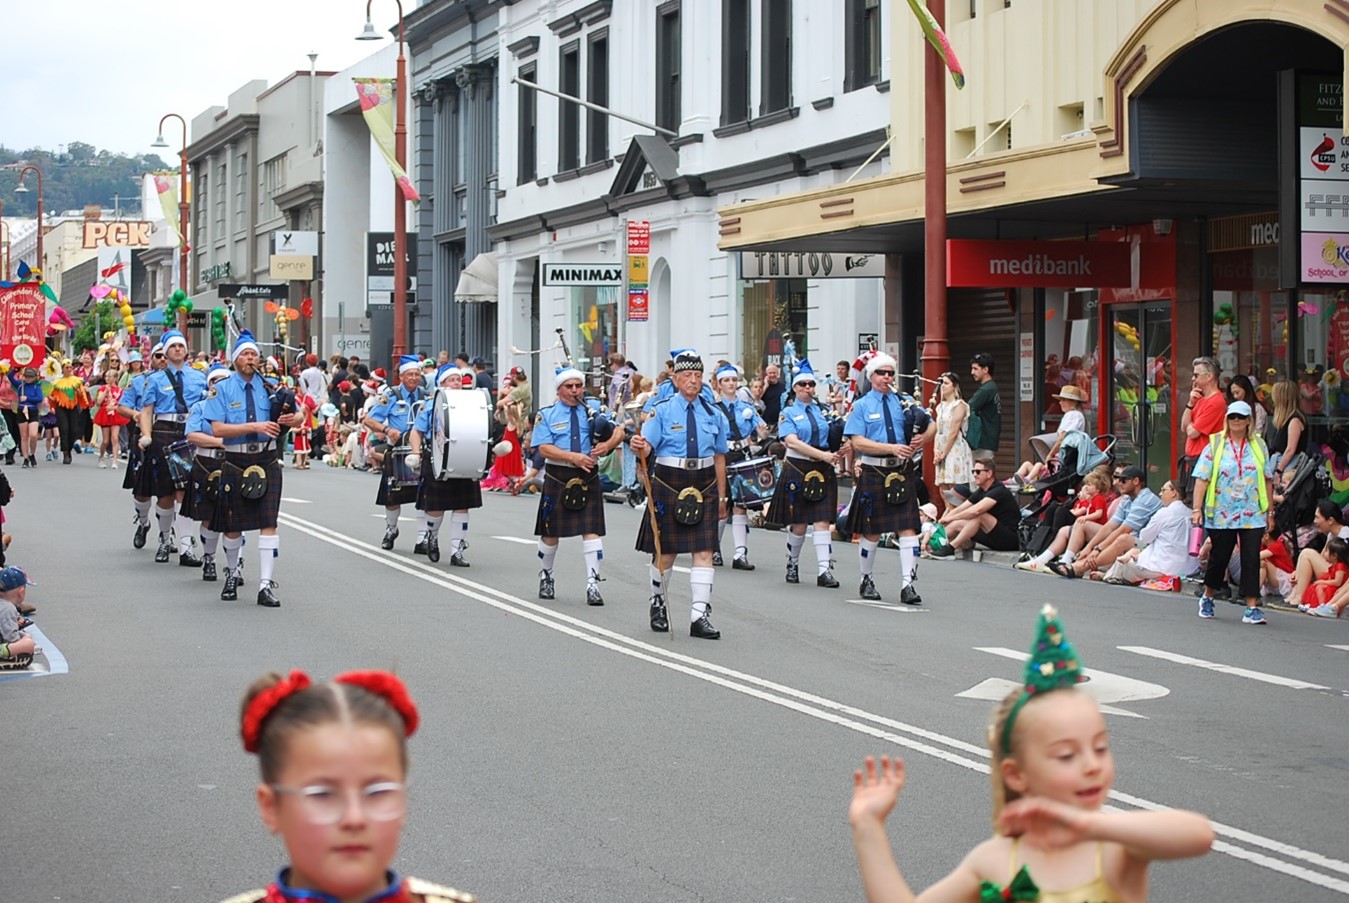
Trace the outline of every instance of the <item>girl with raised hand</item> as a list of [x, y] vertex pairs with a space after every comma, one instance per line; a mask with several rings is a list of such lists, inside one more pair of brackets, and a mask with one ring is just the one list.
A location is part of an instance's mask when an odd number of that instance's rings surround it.
[[1141, 903], [1148, 898], [1148, 869], [1153, 860], [1186, 858], [1205, 854], [1213, 843], [1213, 829], [1201, 814], [1176, 810], [1119, 813], [1102, 811], [1116, 774], [1104, 719], [1094, 699], [1074, 688], [1082, 668], [1052, 606], [1045, 606], [1025, 673], [1025, 686], [1002, 701], [987, 734], [991, 751], [994, 836], [975, 847], [950, 874], [917, 896], [907, 885], [898, 868], [883, 825], [905, 783], [905, 765], [899, 760], [866, 758], [865, 771], [856, 771], [849, 815], [865, 893], [869, 903], [969, 903], [1010, 900], [1052, 903]]

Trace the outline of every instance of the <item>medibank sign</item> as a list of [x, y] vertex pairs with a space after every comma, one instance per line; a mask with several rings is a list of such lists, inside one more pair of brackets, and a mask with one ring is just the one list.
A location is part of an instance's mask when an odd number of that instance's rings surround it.
[[953, 239], [947, 241], [947, 285], [953, 287], [1051, 287], [1074, 288], [1126, 288], [1132, 285], [1131, 246], [1125, 242], [1027, 241], [966, 240]]

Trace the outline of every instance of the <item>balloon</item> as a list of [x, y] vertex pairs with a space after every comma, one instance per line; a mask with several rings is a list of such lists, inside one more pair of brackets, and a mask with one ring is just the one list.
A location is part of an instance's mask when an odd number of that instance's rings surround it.
[[172, 293], [171, 300], [176, 304], [180, 304], [188, 298], [185, 291], [181, 289], [177, 289]]
[[135, 326], [134, 316], [128, 315], [123, 318], [123, 322], [126, 327], [131, 328]]

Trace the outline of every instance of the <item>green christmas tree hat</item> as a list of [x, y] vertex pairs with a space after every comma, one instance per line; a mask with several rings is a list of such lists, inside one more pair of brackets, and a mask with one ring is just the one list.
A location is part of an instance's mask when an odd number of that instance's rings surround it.
[[1015, 719], [1027, 701], [1053, 690], [1070, 687], [1083, 680], [1081, 663], [1074, 648], [1066, 637], [1056, 609], [1047, 603], [1040, 612], [1035, 639], [1030, 651], [1031, 655], [1025, 666], [1023, 690], [1011, 709], [1005, 722], [1000, 740], [1003, 755], [1010, 754], [1011, 737]]

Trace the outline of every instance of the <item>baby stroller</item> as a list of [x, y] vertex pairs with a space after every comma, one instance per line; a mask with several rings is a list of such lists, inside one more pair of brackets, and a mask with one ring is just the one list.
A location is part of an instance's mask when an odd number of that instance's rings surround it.
[[[1090, 438], [1085, 432], [1073, 430], [1066, 435], [1060, 449], [1058, 467], [1047, 477], [1032, 484], [1032, 501], [1021, 508], [1021, 519], [1018, 525], [1019, 546], [1022, 552], [1034, 556], [1044, 550], [1053, 539], [1058, 510], [1070, 505], [1084, 477], [1093, 470], [1105, 464], [1113, 465], [1117, 437], [1109, 433]], [[1033, 451], [1044, 461], [1058, 434], [1054, 433], [1037, 435], [1029, 441]]]
[[1318, 452], [1301, 452], [1294, 455], [1285, 466], [1286, 487], [1283, 492], [1283, 499], [1274, 508], [1276, 535], [1286, 535], [1292, 540], [1292, 556], [1298, 555], [1298, 528], [1311, 524], [1318, 500], [1330, 496], [1330, 479], [1324, 456]]

